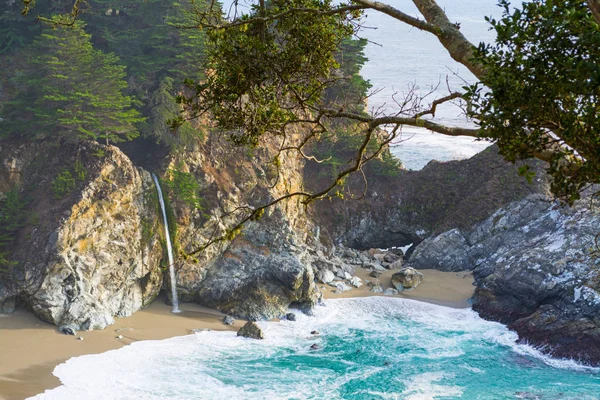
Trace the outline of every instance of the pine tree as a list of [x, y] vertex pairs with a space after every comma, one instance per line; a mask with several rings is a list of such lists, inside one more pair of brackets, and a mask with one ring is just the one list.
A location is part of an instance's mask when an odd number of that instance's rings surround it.
[[133, 107], [135, 103], [133, 99], [121, 93], [128, 85], [124, 80], [126, 67], [118, 64], [119, 58], [113, 54], [106, 54], [92, 47], [90, 35], [85, 32], [83, 22], [77, 21], [73, 27], [58, 25], [52, 28], [45, 28], [43, 32], [25, 52], [29, 59], [28, 68], [15, 78], [24, 89], [7, 108], [6, 116], [9, 121], [9, 130], [13, 133], [29, 134], [33, 131], [37, 137], [43, 137], [56, 135], [70, 140], [103, 139], [107, 142], [117, 142], [132, 139], [138, 135], [135, 124], [144, 121]]

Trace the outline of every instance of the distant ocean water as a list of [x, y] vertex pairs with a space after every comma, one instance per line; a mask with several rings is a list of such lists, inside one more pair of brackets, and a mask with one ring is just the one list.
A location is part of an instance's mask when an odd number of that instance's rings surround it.
[[[471, 310], [459, 310], [405, 299], [376, 297], [372, 298], [328, 300], [325, 307], [318, 307], [314, 318], [298, 314], [298, 322], [260, 322], [267, 339], [263, 341], [235, 337], [235, 332], [206, 332], [160, 341], [145, 341], [101, 354], [73, 358], [54, 370], [64, 386], [34, 397], [43, 400], [96, 399], [266, 399], [578, 399], [600, 399], [600, 374], [598, 369], [587, 368], [570, 361], [554, 360], [527, 346], [515, 344], [516, 335], [501, 324], [482, 320]], [[312, 330], [319, 330], [320, 336], [310, 335]], [[317, 344], [320, 349], [310, 350], [311, 344]]]
[[[368, 11], [365, 26], [377, 29], [365, 29], [361, 35], [370, 41], [366, 49], [366, 55], [370, 60], [362, 69], [361, 74], [372, 83], [373, 89], [380, 90], [369, 99], [369, 110], [383, 109], [390, 113], [399, 110], [393, 101], [393, 94], [400, 98], [408, 90], [409, 85], [416, 84], [421, 95], [427, 93], [438, 85], [435, 95], [442, 97], [449, 93], [448, 86], [453, 90], [459, 89], [466, 84], [474, 83], [476, 79], [466, 68], [452, 59], [444, 48], [433, 35], [401, 23], [386, 15]], [[454, 138], [432, 133], [424, 129], [405, 127], [403, 130], [402, 143], [392, 147], [392, 152], [410, 169], [420, 169], [433, 159], [443, 161], [467, 158], [489, 146], [488, 142], [477, 141], [467, 137]], [[445, 9], [451, 21], [460, 23], [461, 30], [468, 39], [475, 44], [482, 42], [490, 43], [496, 38], [483, 17], [488, 16], [499, 17], [501, 13], [496, 0], [438, 0], [438, 4]], [[435, 120], [455, 126], [475, 126], [466, 121], [461, 109], [455, 106], [439, 107]], [[411, 0], [393, 0], [385, 2], [413, 16], [420, 15]]]

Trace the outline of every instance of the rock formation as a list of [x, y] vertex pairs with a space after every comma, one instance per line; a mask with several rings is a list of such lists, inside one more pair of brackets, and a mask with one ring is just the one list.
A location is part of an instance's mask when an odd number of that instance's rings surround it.
[[[150, 302], [158, 293], [162, 284], [162, 275], [159, 265], [162, 253], [159, 237], [148, 233], [157, 217], [151, 197], [155, 190], [148, 172], [135, 168], [128, 158], [116, 148], [90, 142], [78, 147], [67, 145], [58, 147], [48, 142], [3, 144], [0, 150], [0, 189], [4, 192], [15, 185], [33, 202], [28, 205], [29, 223], [20, 233], [11, 257], [16, 263], [0, 278], [0, 304], [13, 304], [17, 297], [42, 320], [57, 325], [73, 324], [82, 329], [101, 329], [112, 323], [114, 316], [128, 316]], [[60, 198], [53, 196], [53, 181], [59, 172], [71, 170], [77, 161], [80, 175], [72, 192]]]
[[477, 286], [473, 300], [473, 307], [483, 317], [505, 323], [517, 332], [523, 341], [542, 347], [548, 352], [558, 357], [565, 357], [596, 364], [600, 362], [600, 260], [591, 253], [596, 247], [595, 240], [600, 224], [600, 215], [595, 211], [598, 205], [588, 199], [580, 201], [573, 208], [565, 207], [542, 196], [532, 196], [502, 208], [487, 219], [468, 230], [454, 229], [424, 240], [413, 253], [410, 262], [413, 267], [456, 271], [461, 270], [473, 270]]

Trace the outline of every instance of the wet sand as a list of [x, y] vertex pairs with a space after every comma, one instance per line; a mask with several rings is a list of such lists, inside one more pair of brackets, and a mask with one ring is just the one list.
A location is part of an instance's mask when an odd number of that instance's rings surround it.
[[[95, 354], [118, 348], [139, 340], [157, 340], [189, 334], [192, 329], [237, 330], [243, 325], [244, 321], [236, 321], [233, 326], [226, 326], [221, 322], [224, 314], [192, 304], [181, 304], [182, 314], [171, 314], [171, 307], [164, 303], [164, 298], [158, 298], [148, 307], [127, 318], [117, 318], [115, 324], [102, 331], [80, 332], [75, 337], [62, 334], [57, 331], [55, 326], [42, 322], [25, 310], [18, 310], [10, 315], [0, 316], [0, 400], [20, 400], [60, 385], [60, 381], [52, 373], [54, 367], [72, 357], [87, 354]], [[408, 298], [456, 308], [469, 308], [468, 299], [472, 296], [474, 288], [472, 274], [441, 272], [433, 270], [421, 270], [425, 277], [423, 282], [414, 290], [406, 291], [395, 297]], [[380, 296], [384, 294], [372, 293], [366, 284], [359, 288], [339, 294], [333, 293], [334, 287], [319, 284], [325, 298], [342, 298]], [[379, 278], [383, 289], [391, 287], [391, 276], [395, 271], [385, 271]], [[367, 270], [356, 268], [356, 274], [364, 283], [365, 279], [372, 280]], [[80, 336], [85, 340], [77, 340]]]
[[189, 334], [191, 329], [231, 330], [238, 329], [243, 325], [242, 321], [236, 321], [233, 326], [226, 326], [221, 322], [224, 314], [192, 304], [181, 304], [181, 314], [171, 314], [171, 307], [164, 303], [164, 298], [159, 298], [148, 307], [127, 318], [116, 318], [116, 323], [101, 331], [79, 332], [77, 336], [70, 336], [59, 333], [55, 326], [42, 322], [26, 310], [19, 310], [9, 315], [0, 315], [0, 400], [21, 400], [60, 385], [60, 381], [52, 373], [54, 367], [72, 357], [87, 354], [95, 354], [118, 348], [139, 340], [156, 340]]

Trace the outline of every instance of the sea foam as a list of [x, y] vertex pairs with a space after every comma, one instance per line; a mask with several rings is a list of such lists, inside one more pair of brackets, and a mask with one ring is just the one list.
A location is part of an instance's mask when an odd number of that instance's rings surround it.
[[[373, 298], [328, 300], [325, 307], [318, 307], [313, 318], [297, 312], [297, 321], [259, 322], [266, 335], [265, 341], [237, 337], [234, 332], [205, 332], [159, 341], [144, 341], [101, 354], [76, 357], [56, 367], [54, 372], [63, 385], [34, 397], [38, 399], [255, 399], [379, 399], [493, 398], [514, 397], [518, 393], [550, 394], [567, 393], [562, 398], [593, 399], [600, 386], [598, 371], [569, 361], [551, 359], [529, 346], [516, 344], [517, 335], [501, 324], [482, 320], [471, 310], [449, 308], [406, 299], [374, 297]], [[310, 335], [312, 330], [319, 330], [319, 335]], [[313, 343], [320, 349], [311, 350]]]

